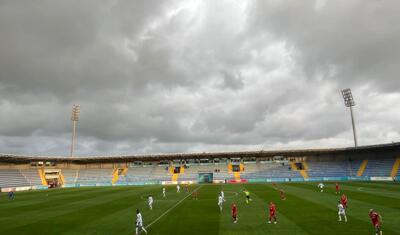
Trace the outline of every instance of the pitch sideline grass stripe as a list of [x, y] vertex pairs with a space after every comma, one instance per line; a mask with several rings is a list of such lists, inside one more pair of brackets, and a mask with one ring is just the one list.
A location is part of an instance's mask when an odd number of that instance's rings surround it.
[[198, 190], [202, 187], [202, 185], [198, 187], [193, 191], [193, 192], [189, 194], [179, 201], [173, 206], [166, 211], [153, 221], [149, 224], [146, 226], [145, 227], [146, 229], [150, 227], [154, 224], [164, 216], [179, 205], [180, 204], [186, 199], [190, 196], [192, 195], [192, 193]]

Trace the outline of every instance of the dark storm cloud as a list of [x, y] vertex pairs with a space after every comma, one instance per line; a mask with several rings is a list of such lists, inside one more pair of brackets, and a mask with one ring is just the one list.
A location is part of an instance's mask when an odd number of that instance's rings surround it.
[[339, 146], [351, 145], [351, 129], [347, 110], [343, 106], [340, 88], [352, 87], [357, 104], [355, 111], [361, 144], [371, 144], [387, 142], [400, 139], [399, 110], [392, 108], [400, 105], [399, 82], [397, 65], [400, 59], [398, 15], [399, 5], [396, 1], [204, 1], [191, 0], [179, 1], [127, 1], [47, 1], [4, 1], [0, 3], [0, 139], [0, 152], [36, 154], [68, 154], [70, 139], [70, 111], [73, 103], [81, 104], [81, 116], [78, 125], [77, 155], [199, 151], [221, 151], [272, 148]]

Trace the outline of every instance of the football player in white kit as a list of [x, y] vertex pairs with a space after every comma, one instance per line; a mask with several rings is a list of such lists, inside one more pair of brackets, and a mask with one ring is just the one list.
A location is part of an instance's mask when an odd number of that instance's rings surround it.
[[221, 189], [221, 193], [220, 194], [224, 202], [225, 202], [224, 193]]
[[152, 207], [154, 200], [151, 194], [148, 198], [148, 204], [151, 211], [152, 209]]
[[143, 225], [143, 221], [141, 213], [140, 214], [139, 209], [137, 209], [136, 222], [136, 235], [137, 235], [142, 231], [144, 231], [147, 235], [147, 232]]
[[178, 183], [176, 189], [177, 187], [177, 193], [181, 192], [180, 191], [180, 187]]
[[221, 213], [223, 209], [223, 204], [224, 200], [221, 194], [218, 196], [218, 205], [220, 209]]
[[162, 190], [163, 195], [164, 199], [166, 196], [166, 190], [164, 186]]
[[318, 188], [320, 188], [321, 192], [323, 192], [324, 184], [322, 182], [318, 184]]
[[347, 222], [347, 217], [346, 215], [344, 206], [342, 205], [340, 201], [338, 201], [338, 212], [339, 222], [342, 221], [342, 216], [344, 217], [344, 221]]

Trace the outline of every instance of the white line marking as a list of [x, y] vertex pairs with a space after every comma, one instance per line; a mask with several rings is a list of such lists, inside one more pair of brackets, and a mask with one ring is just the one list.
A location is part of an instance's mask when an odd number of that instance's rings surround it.
[[173, 206], [166, 211], [153, 221], [145, 227], [147, 229], [148, 228], [159, 220], [169, 212], [180, 204], [187, 198], [192, 195], [192, 193], [196, 191], [202, 187], [204, 185], [202, 185], [200, 186], [193, 191], [193, 192], [189, 194], [179, 201]]

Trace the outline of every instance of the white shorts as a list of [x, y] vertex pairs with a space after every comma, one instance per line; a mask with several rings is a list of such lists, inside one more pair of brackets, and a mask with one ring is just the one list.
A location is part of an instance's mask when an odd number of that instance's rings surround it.
[[346, 215], [344, 211], [342, 212], [338, 212], [338, 215]]
[[143, 225], [142, 223], [136, 223], [136, 227], [140, 228], [144, 226]]
[[223, 205], [222, 201], [221, 203], [218, 203], [218, 206], [222, 206]]

